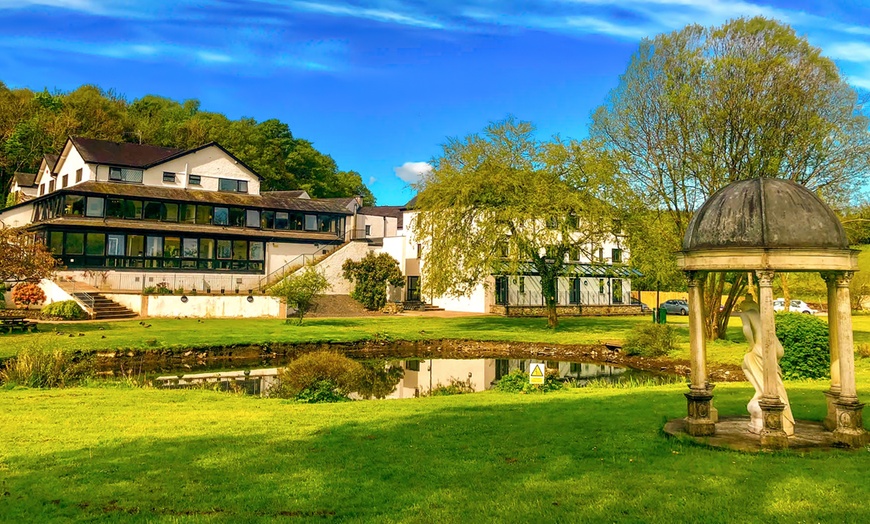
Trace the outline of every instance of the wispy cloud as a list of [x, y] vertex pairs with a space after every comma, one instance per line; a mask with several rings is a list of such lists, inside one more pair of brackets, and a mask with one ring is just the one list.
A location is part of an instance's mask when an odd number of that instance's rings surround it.
[[292, 2], [291, 6], [303, 11], [315, 12], [338, 16], [360, 18], [383, 22], [437, 29], [443, 28], [443, 24], [435, 20], [403, 12], [378, 8], [370, 8], [330, 3], [302, 2]]
[[394, 167], [393, 169], [397, 177], [408, 183], [417, 183], [432, 170], [432, 166], [426, 162], [405, 162], [402, 166]]

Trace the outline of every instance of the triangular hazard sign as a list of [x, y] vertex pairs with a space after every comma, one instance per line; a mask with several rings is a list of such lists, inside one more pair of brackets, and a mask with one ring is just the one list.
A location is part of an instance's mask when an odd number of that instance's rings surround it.
[[532, 372], [531, 371], [531, 376], [536, 377], [541, 377], [543, 376], [542, 367], [540, 366], [534, 366]]

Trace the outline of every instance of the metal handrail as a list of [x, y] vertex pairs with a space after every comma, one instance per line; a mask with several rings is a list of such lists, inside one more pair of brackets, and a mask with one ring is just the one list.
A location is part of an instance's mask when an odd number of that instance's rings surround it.
[[261, 278], [258, 282], [258, 288], [262, 293], [273, 284], [278, 282], [306, 265], [315, 261], [320, 257], [323, 256], [321, 252], [326, 246], [332, 246], [335, 242], [330, 242], [318, 248], [314, 253], [298, 255], [276, 270]]

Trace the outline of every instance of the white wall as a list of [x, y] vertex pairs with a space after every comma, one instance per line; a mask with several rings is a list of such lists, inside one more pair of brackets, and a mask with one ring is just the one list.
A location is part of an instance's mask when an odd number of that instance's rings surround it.
[[397, 233], [397, 224], [398, 220], [394, 217], [387, 217], [371, 215], [357, 215], [357, 220], [355, 229], [361, 233], [365, 231], [367, 225], [371, 227], [368, 237], [372, 238], [395, 237]]
[[[83, 183], [91, 179], [92, 170], [93, 166], [85, 163], [78, 151], [68, 143], [70, 145], [67, 157], [58, 163], [55, 190], [71, 187], [79, 183]], [[46, 184], [46, 190], [45, 194], [48, 194], [48, 183], [51, 177], [44, 174], [41, 178], [41, 183]], [[82, 180], [76, 183], [76, 171], [82, 168]], [[66, 186], [62, 187], [62, 179], [66, 174], [68, 181]]]
[[317, 264], [316, 268], [323, 274], [332, 287], [324, 293], [330, 295], [349, 295], [352, 289], [352, 285], [350, 281], [346, 280], [343, 276], [342, 266], [346, 260], [351, 260], [358, 261], [367, 255], [371, 250], [367, 242], [363, 241], [353, 241], [332, 253], [326, 258]]
[[[393, 393], [386, 398], [411, 398], [415, 396], [415, 390], [425, 394], [430, 391], [430, 377], [432, 388], [449, 385], [452, 378], [462, 381], [470, 380], [475, 392], [486, 390], [495, 378], [496, 366], [496, 359], [437, 359], [435, 360], [419, 360], [420, 371], [406, 370], [403, 378]], [[404, 368], [405, 361], [402, 362]]]
[[173, 295], [152, 295], [147, 297], [147, 317], [184, 317], [207, 318], [241, 318], [278, 317], [281, 309], [280, 300], [274, 297], [264, 296], [253, 296], [253, 301], [249, 302], [246, 295], [218, 296], [210, 295], [206, 296], [186, 295], [188, 302], [182, 302], [181, 296]]
[[488, 313], [488, 308], [490, 300], [488, 296], [493, 293], [482, 285], [478, 285], [469, 297], [462, 297], [442, 296], [432, 298], [431, 303], [448, 311], [476, 313]]
[[[211, 146], [157, 165], [145, 171], [143, 183], [150, 186], [174, 187], [195, 190], [218, 191], [218, 178], [224, 178], [238, 180], [244, 180], [248, 182], [248, 194], [255, 195], [260, 194], [260, 182], [259, 178], [216, 146]], [[162, 179], [164, 171], [176, 173], [176, 183], [164, 183]], [[188, 184], [188, 174], [201, 176], [201, 185], [197, 186]]]
[[289, 262], [296, 259], [301, 255], [316, 255], [321, 253], [321, 249], [314, 246], [315, 244], [282, 242], [266, 242], [266, 275], [280, 269]]
[[72, 296], [61, 288], [55, 283], [47, 279], [42, 279], [38, 284], [45, 294], [46, 298], [44, 305], [47, 305], [52, 303], [66, 301], [75, 299]]
[[16, 208], [0, 211], [0, 222], [3, 226], [10, 227], [21, 227], [31, 223], [33, 212], [33, 204], [29, 203]]

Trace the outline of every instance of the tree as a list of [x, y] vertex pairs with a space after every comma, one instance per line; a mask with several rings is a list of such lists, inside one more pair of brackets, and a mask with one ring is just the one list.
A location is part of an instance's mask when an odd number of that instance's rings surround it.
[[315, 300], [332, 287], [322, 273], [312, 266], [307, 266], [303, 269], [287, 277], [270, 289], [270, 295], [280, 298], [288, 307], [294, 307], [298, 325], [302, 325], [304, 316], [315, 308]]
[[370, 252], [359, 261], [346, 260], [342, 267], [344, 277], [355, 284], [350, 296], [370, 310], [380, 310], [386, 305], [386, 284], [399, 288], [404, 286], [404, 278], [396, 260], [387, 253], [374, 254]]
[[568, 268], [564, 257], [575, 249], [592, 260], [594, 251], [605, 239], [611, 239], [616, 228], [614, 207], [607, 202], [614, 167], [609, 158], [590, 143], [567, 142], [556, 138], [547, 142], [536, 140], [532, 124], [511, 118], [488, 125], [482, 134], [472, 134], [463, 139], [450, 139], [443, 147], [442, 155], [433, 161], [433, 170], [418, 185], [417, 210], [414, 227], [417, 239], [424, 247], [422, 287], [426, 295], [469, 295], [492, 274], [516, 274], [524, 265], [530, 265], [540, 278], [550, 328], [558, 325], [556, 307], [556, 281]]
[[0, 229], [0, 283], [7, 282], [37, 281], [51, 276], [57, 264], [56, 260], [42, 242], [37, 241], [32, 234], [27, 232], [20, 228], [5, 227]]
[[[678, 246], [693, 213], [713, 192], [733, 181], [758, 177], [786, 178], [809, 187], [831, 202], [844, 202], [852, 193], [870, 159], [867, 119], [855, 91], [845, 82], [834, 63], [788, 27], [761, 17], [731, 21], [721, 27], [705, 28], [693, 24], [679, 31], [643, 40], [619, 83], [593, 117], [591, 135], [618, 159], [620, 174], [646, 208], [664, 213], [674, 225], [672, 236], [662, 241]], [[708, 337], [724, 337], [733, 304], [746, 288], [747, 274], [709, 274], [705, 285]], [[720, 313], [719, 302], [726, 288], [730, 290], [725, 309]]]

